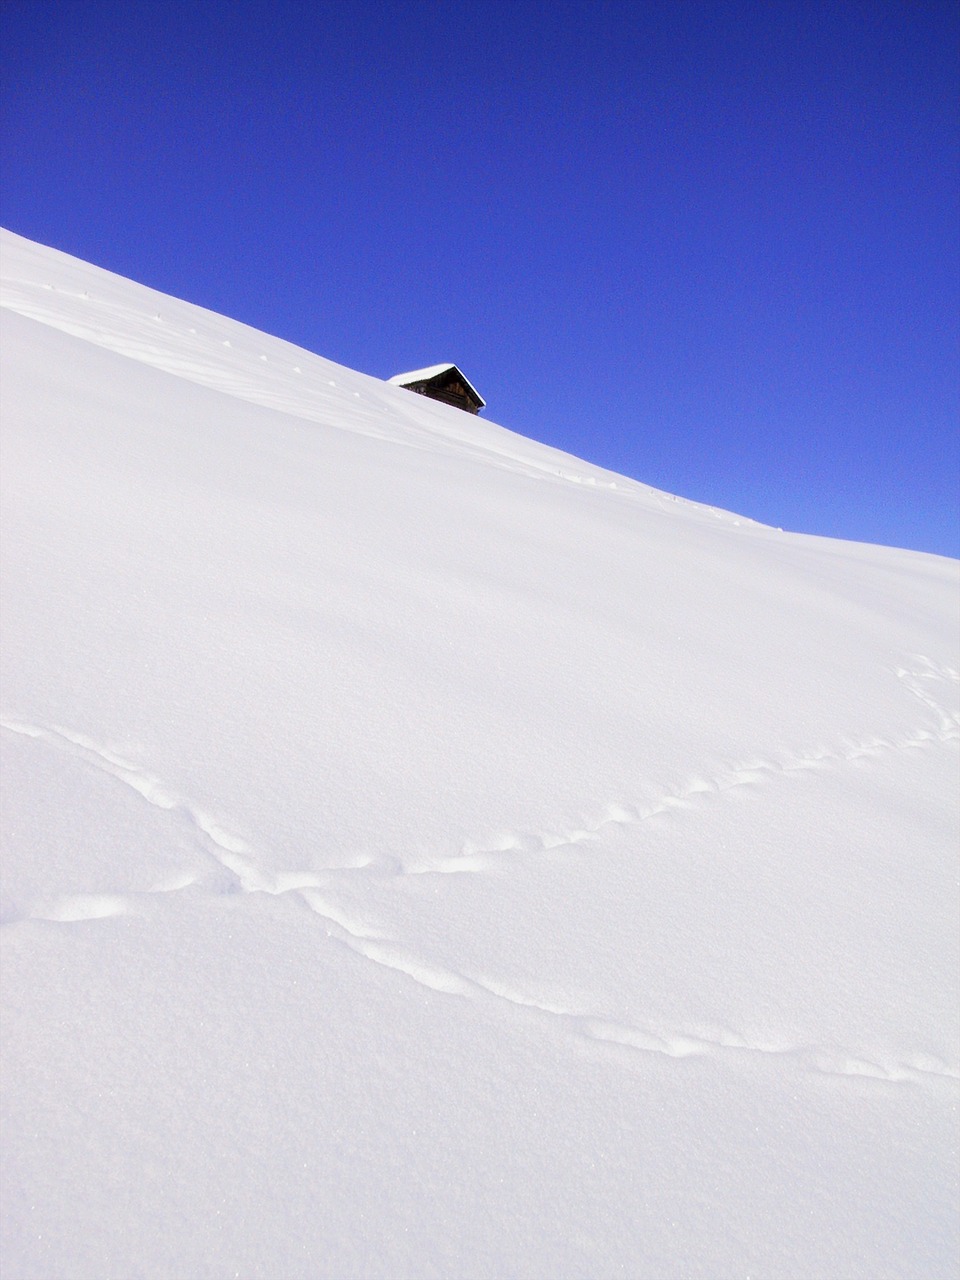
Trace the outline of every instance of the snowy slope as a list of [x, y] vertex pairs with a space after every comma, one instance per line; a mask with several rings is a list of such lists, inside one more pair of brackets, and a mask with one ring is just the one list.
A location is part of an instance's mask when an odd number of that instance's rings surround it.
[[2, 240], [2, 621], [3, 1277], [20, 1277], [465, 1277], [951, 1277], [957, 1262], [959, 565], [933, 556], [791, 535], [671, 497], [4, 232]]

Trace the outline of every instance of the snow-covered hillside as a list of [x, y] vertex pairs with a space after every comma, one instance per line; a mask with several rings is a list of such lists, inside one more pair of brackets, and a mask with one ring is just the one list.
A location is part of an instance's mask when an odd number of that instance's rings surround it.
[[787, 1277], [832, 1280], [953, 1277], [958, 1247], [958, 563], [930, 556], [792, 535], [671, 497], [4, 232], [2, 242], [3, 1278], [106, 1277], [423, 1280]]

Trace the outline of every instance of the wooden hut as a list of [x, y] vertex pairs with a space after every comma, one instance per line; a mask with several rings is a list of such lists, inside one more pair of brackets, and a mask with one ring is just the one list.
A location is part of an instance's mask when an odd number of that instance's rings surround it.
[[390, 377], [390, 383], [464, 410], [475, 415], [485, 406], [485, 402], [458, 367], [451, 363], [444, 363]]

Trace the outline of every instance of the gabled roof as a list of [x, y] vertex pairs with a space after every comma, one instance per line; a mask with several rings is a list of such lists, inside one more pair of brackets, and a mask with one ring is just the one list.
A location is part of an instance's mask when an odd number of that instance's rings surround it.
[[428, 382], [450, 372], [455, 373], [476, 399], [480, 407], [484, 407], [486, 403], [460, 369], [454, 363], [441, 363], [421, 369], [395, 375], [387, 379], [390, 384], [406, 387], [418, 383]]

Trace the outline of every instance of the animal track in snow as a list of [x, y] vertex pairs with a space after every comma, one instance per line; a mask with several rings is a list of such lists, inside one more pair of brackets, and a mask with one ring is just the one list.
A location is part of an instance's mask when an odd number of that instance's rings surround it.
[[244, 841], [230, 832], [201, 809], [166, 786], [159, 778], [81, 734], [56, 726], [43, 727], [5, 719], [0, 721], [0, 727], [22, 736], [42, 741], [79, 759], [114, 778], [134, 791], [155, 808], [179, 814], [193, 828], [195, 837], [201, 848], [233, 876], [239, 888], [249, 891], [264, 887], [259, 870], [244, 856], [251, 851]]
[[[396, 859], [361, 857], [323, 869], [267, 873], [257, 865], [255, 851], [245, 840], [148, 771], [81, 734], [56, 726], [39, 726], [13, 720], [0, 720], [1, 727], [67, 752], [132, 789], [150, 805], [177, 816], [192, 827], [197, 844], [230, 876], [235, 891], [292, 897], [325, 922], [328, 936], [372, 963], [401, 974], [429, 990], [448, 995], [497, 1002], [557, 1024], [588, 1043], [640, 1054], [657, 1054], [676, 1059], [742, 1053], [791, 1058], [815, 1072], [829, 1076], [866, 1078], [893, 1083], [920, 1082], [932, 1078], [960, 1080], [959, 1072], [931, 1055], [922, 1054], [892, 1063], [876, 1063], [866, 1055], [835, 1046], [760, 1044], [730, 1031], [712, 1032], [622, 1024], [584, 1010], [568, 1009], [493, 979], [430, 963], [381, 931], [374, 921], [359, 918], [333, 901], [329, 892], [338, 875], [378, 871], [397, 875], [488, 871], [523, 856], [596, 841], [603, 826], [635, 825], [739, 787], [762, 784], [777, 776], [818, 769], [888, 752], [945, 743], [958, 737], [956, 718], [949, 718], [924, 690], [920, 699], [942, 718], [938, 732], [920, 728], [895, 741], [875, 737], [846, 743], [837, 751], [821, 749], [779, 761], [757, 758], [745, 760], [706, 777], [695, 775], [683, 786], [643, 805], [607, 804], [593, 824], [566, 832], [534, 834], [500, 830], [483, 845], [466, 841], [457, 855], [400, 864]], [[173, 894], [198, 884], [194, 875], [184, 872], [142, 894], [74, 894], [40, 900], [25, 914], [16, 913], [2, 922], [7, 925], [29, 920], [72, 924], [131, 914], [144, 896]], [[899, 677], [917, 681], [923, 674], [897, 671]]]
[[108, 918], [128, 914], [129, 902], [127, 896], [103, 894], [83, 894], [79, 895], [66, 895], [52, 900], [42, 900], [34, 905], [28, 917], [20, 917], [15, 914], [3, 923], [10, 923], [23, 918], [63, 923], [71, 923]]
[[693, 775], [685, 783], [642, 804], [609, 803], [587, 824], [569, 829], [534, 832], [502, 829], [479, 840], [466, 840], [457, 852], [402, 860], [388, 857], [364, 855], [317, 870], [266, 874], [257, 866], [250, 846], [198, 806], [171, 790], [161, 779], [83, 735], [58, 726], [40, 726], [0, 719], [3, 728], [67, 751], [125, 784], [156, 808], [179, 813], [193, 828], [198, 844], [234, 878], [238, 889], [278, 894], [307, 887], [320, 888], [338, 873], [368, 870], [411, 875], [477, 873], [500, 870], [525, 857], [595, 842], [605, 826], [635, 826], [676, 811], [688, 810], [732, 790], [764, 784], [773, 779], [877, 757], [886, 753], [927, 747], [960, 739], [960, 717], [944, 711], [921, 686], [918, 693], [912, 686], [921, 679], [960, 679], [952, 669], [939, 669], [925, 659], [920, 672], [898, 668], [896, 673], [938, 717], [940, 724], [936, 731], [921, 727], [896, 740], [875, 737], [845, 740], [838, 751], [824, 747], [778, 760], [756, 757], [734, 762], [706, 776]]
[[941, 734], [945, 737], [956, 736], [960, 725], [960, 716], [953, 712], [945, 710], [932, 695], [929, 687], [937, 682], [952, 685], [960, 685], [960, 672], [950, 667], [934, 663], [923, 655], [910, 655], [913, 665], [909, 668], [899, 667], [895, 669], [896, 675], [916, 698], [931, 710], [938, 721]]
[[862, 1077], [891, 1083], [920, 1082], [927, 1076], [960, 1081], [960, 1073], [932, 1055], [915, 1055], [906, 1060], [884, 1065], [837, 1047], [801, 1045], [767, 1045], [748, 1041], [732, 1032], [723, 1032], [713, 1035], [636, 1028], [595, 1018], [578, 1018], [580, 1033], [588, 1039], [649, 1053], [659, 1053], [677, 1059], [729, 1052], [793, 1059], [812, 1070], [828, 1076]]
[[608, 805], [587, 824], [567, 831], [538, 834], [500, 831], [483, 840], [465, 842], [457, 853], [430, 859], [421, 858], [404, 866], [408, 874], [480, 872], [501, 868], [519, 856], [546, 852], [559, 847], [581, 845], [595, 840], [605, 826], [635, 826], [672, 812], [688, 810], [737, 788], [751, 788], [773, 780], [878, 757], [885, 754], [946, 744], [960, 739], [960, 721], [936, 708], [944, 720], [937, 732], [920, 726], [897, 740], [875, 737], [844, 741], [838, 750], [822, 748], [782, 759], [754, 758], [731, 764], [707, 776], [694, 775], [684, 783], [643, 804], [631, 805], [615, 802]]
[[596, 841], [605, 826], [635, 826], [672, 812], [688, 810], [737, 788], [758, 786], [774, 779], [879, 756], [886, 753], [927, 747], [960, 739], [960, 716], [943, 710], [921, 682], [939, 680], [960, 683], [960, 674], [917, 656], [919, 668], [896, 668], [896, 674], [938, 719], [937, 730], [920, 727], [895, 740], [877, 737], [844, 740], [837, 751], [824, 747], [780, 759], [753, 757], [734, 762], [704, 776], [695, 774], [684, 783], [642, 804], [609, 803], [588, 823], [570, 829], [533, 832], [502, 829], [478, 840], [466, 840], [457, 852], [401, 860], [380, 856], [362, 856], [323, 869], [267, 875], [257, 866], [249, 845], [194, 803], [176, 793], [153, 774], [81, 734], [56, 726], [38, 726], [11, 720], [0, 720], [2, 727], [69, 752], [125, 784], [156, 808], [179, 813], [193, 828], [198, 844], [234, 878], [238, 889], [279, 894], [293, 889], [323, 886], [332, 874], [364, 870], [410, 874], [482, 873], [501, 869], [520, 858]]

